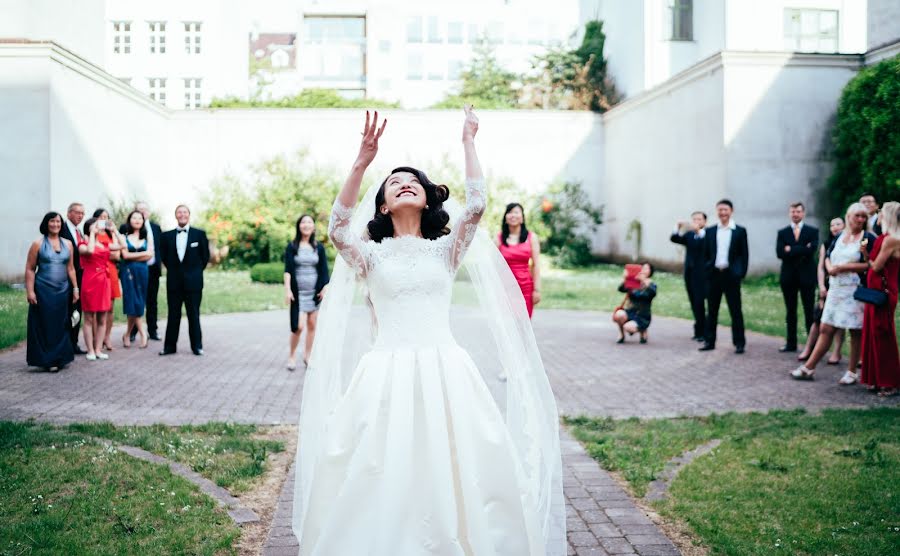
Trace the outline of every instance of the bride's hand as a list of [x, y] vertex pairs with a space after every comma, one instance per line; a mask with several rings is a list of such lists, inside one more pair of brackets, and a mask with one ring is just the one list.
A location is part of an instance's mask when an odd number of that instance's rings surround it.
[[375, 110], [374, 117], [370, 124], [370, 115], [368, 111], [366, 113], [366, 121], [357, 161], [367, 167], [376, 156], [378, 148], [378, 141], [384, 131], [386, 124], [386, 118], [382, 123], [380, 130], [378, 127], [378, 114]]
[[465, 119], [462, 136], [463, 142], [473, 141], [478, 130], [479, 122], [478, 118], [474, 112], [474, 107], [470, 104], [466, 104], [464, 107], [465, 115]]

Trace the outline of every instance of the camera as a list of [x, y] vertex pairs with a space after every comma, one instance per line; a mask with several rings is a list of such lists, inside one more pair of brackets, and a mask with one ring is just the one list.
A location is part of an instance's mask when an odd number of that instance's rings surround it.
[[97, 224], [98, 229], [102, 230], [106, 229], [106, 224], [107, 224], [105, 220], [99, 220]]

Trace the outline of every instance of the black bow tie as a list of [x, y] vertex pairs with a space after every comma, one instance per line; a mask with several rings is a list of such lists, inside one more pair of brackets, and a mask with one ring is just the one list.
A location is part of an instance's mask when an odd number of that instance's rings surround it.
[[178, 228], [177, 233], [186, 233], [187, 231], [187, 229], [179, 229]]

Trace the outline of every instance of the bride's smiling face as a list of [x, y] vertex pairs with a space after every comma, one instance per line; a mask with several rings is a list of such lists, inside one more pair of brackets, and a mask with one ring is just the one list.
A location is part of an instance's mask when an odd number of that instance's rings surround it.
[[384, 214], [406, 209], [424, 210], [426, 204], [426, 194], [424, 188], [415, 174], [401, 171], [391, 174], [386, 181], [384, 187], [384, 205], [380, 208]]

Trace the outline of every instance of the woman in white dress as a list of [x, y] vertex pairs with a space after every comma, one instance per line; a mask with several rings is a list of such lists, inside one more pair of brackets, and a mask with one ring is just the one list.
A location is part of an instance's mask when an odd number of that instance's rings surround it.
[[[514, 279], [486, 235], [476, 229], [485, 209], [486, 192], [474, 142], [479, 120], [467, 106], [463, 135], [466, 170], [466, 206], [454, 212], [447, 186], [433, 184], [423, 172], [407, 166], [394, 170], [374, 192], [370, 190], [354, 214], [364, 172], [375, 157], [386, 124], [367, 116], [360, 153], [334, 205], [329, 231], [340, 256], [320, 318], [320, 327], [307, 372], [300, 423], [297, 481], [293, 525], [303, 555], [383, 555], [560, 556], [566, 552], [557, 410], [533, 338], [525, 308]], [[516, 318], [492, 317], [491, 327], [508, 381], [505, 412], [498, 406], [470, 355], [457, 344], [451, 332], [449, 315], [453, 280], [464, 256], [471, 249], [465, 264], [484, 304], [490, 299], [510, 300], [504, 310]], [[344, 379], [338, 378], [342, 357], [359, 338], [348, 335], [353, 287], [343, 289], [342, 274], [345, 267], [364, 285], [376, 333], [373, 344]]]

